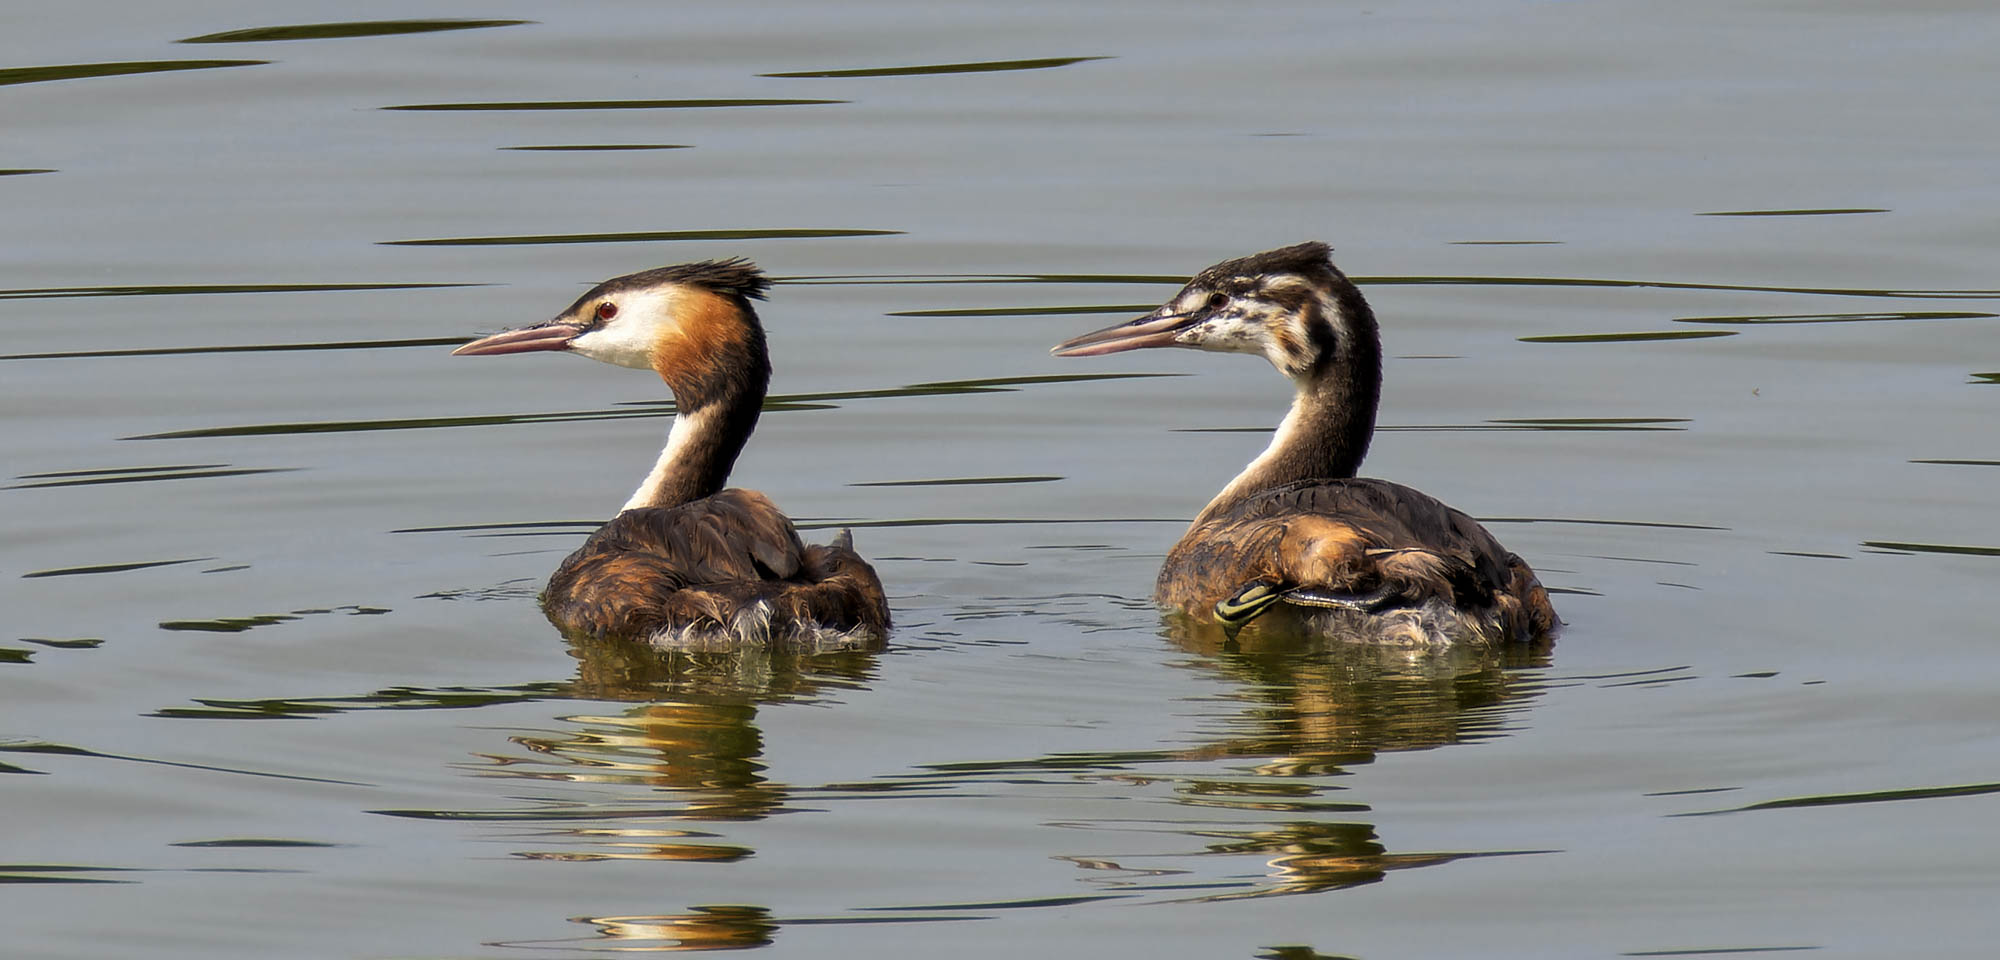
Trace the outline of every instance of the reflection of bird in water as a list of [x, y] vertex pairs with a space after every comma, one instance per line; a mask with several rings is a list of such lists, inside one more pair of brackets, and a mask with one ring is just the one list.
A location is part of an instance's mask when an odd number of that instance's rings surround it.
[[[1176, 800], [1200, 811], [1197, 819], [1171, 815], [1152, 820], [1114, 819], [1106, 827], [1121, 833], [1150, 824], [1154, 833], [1186, 835], [1199, 843], [1175, 848], [1142, 848], [1144, 860], [1127, 850], [1062, 858], [1107, 874], [1106, 880], [1127, 889], [1146, 883], [1144, 875], [1175, 874], [1161, 889], [1178, 896], [1181, 891], [1204, 890], [1188, 900], [1210, 902], [1332, 891], [1383, 880], [1393, 871], [1439, 865], [1466, 858], [1535, 853], [1531, 850], [1392, 850], [1367, 820], [1375, 805], [1341, 800], [1352, 776], [1392, 751], [1421, 750], [1506, 736], [1544, 690], [1546, 681], [1518, 670], [1547, 665], [1545, 654], [1529, 646], [1460, 644], [1421, 652], [1379, 644], [1325, 643], [1297, 633], [1246, 631], [1235, 640], [1176, 621], [1170, 635], [1178, 647], [1196, 655], [1179, 665], [1223, 679], [1235, 689], [1215, 700], [1241, 709], [1201, 724], [1201, 742], [1159, 755], [1180, 770], [1192, 761], [1223, 764], [1224, 769], [1183, 774], [1176, 783]], [[1258, 878], [1235, 863], [1240, 857], [1261, 859], [1268, 871]], [[1134, 773], [1134, 779], [1176, 780], [1172, 774]], [[1123, 770], [1133, 767], [1134, 754], [1115, 755]], [[1190, 872], [1212, 882], [1189, 882]]]
[[1380, 753], [1424, 749], [1503, 736], [1544, 690], [1544, 681], [1519, 671], [1549, 665], [1547, 651], [1526, 645], [1490, 646], [1463, 644], [1419, 654], [1408, 649], [1374, 644], [1326, 644], [1298, 634], [1245, 632], [1232, 642], [1215, 630], [1175, 622], [1169, 634], [1177, 647], [1199, 656], [1185, 664], [1205, 674], [1216, 674], [1239, 688], [1231, 697], [1250, 706], [1224, 729], [1225, 737], [1201, 749], [1220, 755], [1260, 758], [1254, 771], [1267, 777], [1309, 777], [1372, 761]]
[[[571, 638], [571, 654], [578, 660], [577, 677], [561, 695], [589, 703], [628, 702], [631, 708], [564, 717], [568, 730], [517, 735], [510, 739], [533, 757], [491, 757], [502, 764], [488, 775], [591, 785], [612, 791], [637, 790], [644, 797], [623, 813], [569, 819], [570, 827], [553, 834], [578, 842], [582, 849], [518, 854], [541, 859], [641, 859], [726, 860], [750, 855], [749, 849], [651, 825], [653, 817], [683, 820], [750, 820], [778, 811], [794, 788], [766, 777], [763, 735], [756, 720], [761, 706], [809, 699], [827, 703], [842, 690], [863, 690], [874, 675], [876, 652], [866, 650], [804, 651], [792, 645], [719, 651], [658, 650], [613, 639]], [[638, 823], [631, 818], [634, 809], [648, 812]]]
[[773, 917], [768, 909], [759, 905], [697, 905], [684, 915], [573, 917], [572, 921], [593, 926], [594, 936], [540, 941], [513, 941], [500, 944], [511, 947], [557, 948], [590, 952], [662, 952], [746, 949], [771, 945], [783, 921]]
[[551, 621], [571, 635], [629, 637], [685, 645], [714, 645], [773, 639], [825, 643], [879, 639], [891, 619], [879, 578], [843, 533], [829, 546], [805, 546], [791, 521], [762, 493], [722, 486], [759, 417], [771, 374], [765, 335], [750, 300], [762, 297], [771, 282], [749, 261], [735, 259], [670, 266], [611, 279], [595, 287], [549, 322], [484, 338], [461, 346], [454, 354], [481, 355], [564, 350], [612, 364], [656, 371], [672, 390], [678, 410], [659, 461], [618, 514], [566, 559], [551, 578], [541, 599]]
[[1376, 320], [1358, 290], [1331, 262], [1326, 244], [1305, 243], [1218, 264], [1198, 274], [1179, 294], [1145, 317], [1070, 339], [1053, 350], [1059, 356], [1092, 356], [1147, 347], [1175, 346], [1264, 356], [1295, 384], [1295, 400], [1268, 448], [1211, 500], [1167, 556], [1154, 595], [1161, 606], [1234, 631], [1263, 614], [1280, 612], [1314, 632], [1417, 645], [1546, 640], [1560, 623], [1529, 565], [1500, 545], [1476, 520], [1403, 484], [1355, 476], [1372, 436], [1380, 389], [1381, 350]]

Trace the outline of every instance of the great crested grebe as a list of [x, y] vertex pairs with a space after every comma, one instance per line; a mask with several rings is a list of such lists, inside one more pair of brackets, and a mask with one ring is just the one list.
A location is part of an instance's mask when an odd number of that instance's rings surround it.
[[1154, 591], [1156, 603], [1233, 632], [1266, 611], [1285, 610], [1308, 630], [1417, 646], [1462, 642], [1536, 642], [1550, 638], [1560, 622], [1533, 571], [1468, 515], [1406, 485], [1355, 476], [1371, 440], [1380, 392], [1381, 350], [1377, 322], [1361, 293], [1331, 261], [1328, 245], [1312, 241], [1221, 263], [1202, 271], [1173, 298], [1146, 316], [1068, 340], [1051, 351], [1059, 357], [1094, 356], [1141, 348], [1172, 346], [1264, 356], [1297, 388], [1293, 404], [1267, 449], [1211, 500], [1168, 554]]
[[664, 267], [610, 279], [596, 286], [548, 322], [479, 339], [457, 348], [453, 355], [491, 355], [538, 351], [567, 351], [607, 363], [657, 372], [674, 395], [677, 413], [658, 462], [618, 514], [562, 562], [541, 596], [548, 619], [569, 635], [636, 638], [675, 646], [776, 640], [820, 643], [879, 639], [891, 621], [880, 578], [854, 550], [845, 530], [828, 546], [805, 546], [792, 522], [762, 493], [723, 486], [759, 417], [771, 371], [764, 332], [750, 301], [762, 298], [771, 281], [751, 262], [737, 258]]

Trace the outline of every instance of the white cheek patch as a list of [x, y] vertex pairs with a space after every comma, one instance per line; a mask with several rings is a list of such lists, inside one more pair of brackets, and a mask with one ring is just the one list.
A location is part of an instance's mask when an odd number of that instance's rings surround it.
[[1245, 322], [1241, 317], [1220, 317], [1203, 321], [1176, 337], [1177, 342], [1207, 351], [1247, 353], [1261, 355], [1266, 353], [1267, 335], [1261, 326]]
[[651, 369], [654, 346], [672, 323], [675, 291], [670, 289], [621, 296], [616, 301], [619, 308], [617, 316], [600, 327], [571, 341], [570, 349], [574, 352], [598, 361], [636, 369]]

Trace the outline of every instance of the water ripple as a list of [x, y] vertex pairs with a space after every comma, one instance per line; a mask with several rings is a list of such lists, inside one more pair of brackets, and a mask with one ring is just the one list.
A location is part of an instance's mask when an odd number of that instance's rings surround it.
[[1681, 331], [1647, 331], [1595, 334], [1546, 335], [1518, 337], [1519, 342], [1534, 343], [1605, 343], [1704, 339], [1737, 335], [1739, 331], [1723, 330], [1685, 330]]
[[396, 20], [341, 22], [249, 28], [214, 33], [181, 39], [175, 42], [191, 44], [281, 41], [382, 36], [485, 28], [529, 24], [536, 21], [505, 19], [478, 20], [474, 19], [408, 19]]
[[530, 111], [638, 109], [697, 109], [739, 107], [824, 105], [848, 103], [844, 100], [818, 99], [729, 98], [722, 99], [579, 100], [575, 101], [509, 101], [412, 104], [387, 106], [380, 109], [396, 111]]
[[[664, 417], [673, 415], [677, 408], [671, 400], [630, 402], [613, 409], [536, 413], [256, 424], [182, 430], [118, 438], [124, 440], [181, 439], [374, 431]], [[767, 398], [762, 409], [765, 413], [829, 409], [836, 405], [821, 401], [859, 399], [902, 398], [1011, 392], [1028, 385], [1179, 376], [1171, 373], [1110, 373], [1021, 376], [917, 383], [895, 388], [775, 395]]]
[[776, 229], [739, 229], [660, 231], [550, 235], [499, 236], [381, 241], [380, 245], [425, 246], [547, 245], [552, 244], [774, 239], [803, 239], [902, 235], [903, 231], [874, 229], [845, 229], [780, 228]]
[[0, 85], [6, 85], [88, 78], [190, 70], [211, 69], [270, 64], [265, 60], [174, 60], [170, 61], [141, 61], [111, 62], [8, 68], [0, 68]]
[[101, 297], [316, 292], [421, 289], [485, 286], [481, 283], [416, 282], [412, 283], [314, 283], [258, 284], [162, 284], [106, 286], [0, 289], [0, 300], [82, 297]]
[[296, 471], [303, 468], [246, 468], [222, 469], [228, 464], [205, 464], [198, 465], [89, 470], [22, 475], [15, 479], [38, 481], [8, 485], [0, 489], [29, 489], [240, 476]]
[[693, 145], [685, 144], [553, 144], [549, 145], [526, 145], [502, 147], [497, 149], [515, 151], [549, 151], [553, 152], [570, 151], [640, 151], [689, 149]]
[[770, 78], [855, 78], [1015, 71], [1057, 68], [1087, 61], [1112, 59], [1108, 56], [1069, 57], [954, 63], [932, 65], [805, 71], [758, 74]]
[[386, 340], [345, 341], [271, 344], [221, 345], [74, 351], [0, 355], [0, 360], [112, 358], [123, 357], [278, 352], [374, 349], [453, 346], [468, 342], [473, 338], [462, 336]]
[[216, 559], [212, 556], [169, 560], [116, 563], [60, 568], [30, 572], [20, 575], [24, 579], [113, 573], [164, 566], [190, 563]]
[[1962, 785], [1900, 789], [1844, 794], [1817, 795], [1771, 800], [1728, 809], [1674, 814], [1681, 817], [1714, 815], [1765, 810], [1849, 805], [2000, 794], [2000, 783], [1977, 783]]

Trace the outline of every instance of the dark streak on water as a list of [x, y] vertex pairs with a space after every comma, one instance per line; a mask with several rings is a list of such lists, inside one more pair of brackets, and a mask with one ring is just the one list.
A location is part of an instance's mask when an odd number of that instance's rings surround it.
[[1671, 673], [1690, 669], [1689, 665], [1677, 665], [1667, 667], [1599, 674], [1584, 674], [1566, 675], [1549, 678], [1553, 681], [1562, 682], [1615, 679]]
[[281, 41], [382, 36], [508, 26], [534, 23], [526, 20], [422, 19], [326, 23], [250, 28], [201, 35], [175, 41], [188, 44]]
[[1682, 323], [1726, 324], [1805, 324], [1915, 320], [1982, 319], [2000, 316], [1993, 313], [1961, 311], [1912, 311], [1908, 312], [1868, 312], [1862, 313], [1695, 317], [1675, 318], [1673, 322]]
[[1113, 59], [1107, 56], [1072, 57], [955, 63], [934, 65], [807, 71], [758, 74], [770, 78], [856, 78], [1015, 71], [1056, 68], [1086, 61]]
[[[1441, 285], [1448, 286], [1537, 286], [1775, 293], [1870, 298], [1933, 299], [2000, 299], [2000, 289], [1888, 289], [1776, 286], [1617, 279], [1488, 276], [1409, 275], [1405, 276], [1353, 276], [1349, 278], [1359, 286]], [[824, 284], [1005, 284], [1028, 283], [1059, 284], [1112, 284], [1183, 285], [1189, 278], [1184, 275], [1101, 274], [849, 274], [845, 275], [809, 275], [781, 278], [781, 282]]]
[[540, 111], [563, 110], [661, 109], [696, 109], [767, 106], [795, 106], [841, 104], [850, 101], [826, 99], [792, 99], [737, 98], [733, 99], [683, 99], [471, 102], [394, 105], [380, 108], [395, 111]]
[[1604, 343], [1703, 339], [1738, 335], [1738, 331], [1715, 330], [1690, 330], [1686, 331], [1652, 331], [1593, 334], [1524, 336], [1517, 338], [1520, 342], [1535, 343]]
[[0, 176], [17, 176], [58, 172], [52, 168], [12, 168], [10, 169], [0, 169]]
[[528, 145], [501, 147], [500, 150], [521, 151], [577, 151], [582, 152], [605, 151], [641, 151], [687, 149], [693, 146], [688, 144], [583, 144], [559, 145]]
[[314, 284], [223, 284], [114, 286], [0, 289], [0, 300], [81, 297], [109, 297], [134, 296], [359, 291], [449, 288], [486, 286], [481, 283], [424, 283], [336, 283]]
[[898, 519], [815, 521], [802, 521], [795, 523], [799, 530], [809, 530], [845, 528], [921, 527], [950, 526], [1068, 524], [1148, 524], [1153, 523], [1186, 524], [1187, 518], [910, 518]]
[[1777, 809], [1791, 809], [1826, 806], [1834, 806], [2000, 794], [2000, 783], [1980, 783], [1941, 787], [1915, 788], [1845, 794], [1833, 794], [1779, 799], [1721, 810], [1692, 812], [1672, 815], [1682, 817], [1704, 816]]
[[1619, 956], [1636, 957], [1668, 957], [1707, 956], [1783, 952], [1808, 951], [1823, 949], [1818, 946], [1801, 946], [1722, 947], [1718, 948], [1699, 948], [1624, 952]]
[[[1691, 418], [1651, 417], [1568, 417], [1564, 418], [1503, 418], [1486, 421], [1492, 424], [1518, 425], [1538, 429], [1564, 430], [1569, 429], [1617, 429], [1652, 425], [1690, 423]], [[1676, 427], [1655, 429], [1686, 429]]]
[[146, 471], [124, 476], [106, 476], [16, 484], [1, 489], [29, 489], [91, 485], [242, 476], [296, 471], [303, 468], [238, 468], [232, 469], [188, 470], [177, 472]]
[[863, 482], [850, 483], [849, 486], [862, 487], [950, 486], [961, 485], [1014, 484], [1042, 483], [1058, 481], [1064, 478], [1058, 476], [999, 476], [987, 477]]
[[[522, 423], [543, 423], [663, 417], [673, 415], [677, 407], [670, 400], [626, 403], [615, 409], [523, 414], [264, 424], [195, 429], [125, 437], [121, 440], [179, 439], [482, 426]], [[1167, 373], [1112, 373], [1027, 376], [919, 383], [897, 388], [769, 396], [762, 411], [777, 412], [828, 409], [833, 405], [816, 401], [1009, 392], [1023, 385], [1180, 376]]]
[[2000, 557], [2000, 546], [1938, 544], [1890, 541], [1862, 541], [1862, 546], [1886, 550], [1916, 553], [1928, 553]]
[[157, 473], [209, 469], [225, 467], [229, 464], [188, 464], [177, 465], [95, 469], [50, 472], [18, 475], [15, 479], [35, 479], [104, 476], [131, 474]]
[[1687, 676], [1664, 677], [1604, 684], [1599, 686], [1604, 689], [1641, 686], [1653, 686], [1699, 679], [1698, 676], [1689, 675]]
[[256, 627], [272, 625], [299, 620], [306, 616], [336, 613], [344, 613], [351, 616], [374, 616], [393, 612], [388, 608], [359, 605], [344, 605], [338, 607], [295, 610], [287, 614], [272, 614], [197, 620], [163, 621], [156, 625], [163, 630], [226, 633], [240, 633]]
[[336, 848], [350, 845], [324, 842], [270, 838], [231, 838], [201, 841], [187, 841], [171, 843], [170, 846], [192, 848]]
[[901, 906], [865, 907], [857, 909], [875, 911], [921, 911], [1014, 909], [1072, 905], [1109, 900], [1127, 898], [1130, 894], [1082, 895], [1038, 898], [1002, 901]]
[[[263, 424], [184, 430], [117, 438], [121, 440], [153, 440], [359, 432], [369, 431], [484, 426], [519, 423], [540, 423], [643, 418], [672, 415], [673, 409], [668, 407], [661, 410], [599, 410], [510, 415], [473, 415], [453, 417], [410, 418], [355, 421], [329, 421]], [[766, 403], [765, 411], [797, 409], [796, 405]]]
[[473, 338], [462, 336], [406, 339], [276, 344], [224, 345], [124, 349], [0, 355], [0, 360], [112, 358], [123, 357], [242, 353], [375, 349], [454, 346], [468, 342]]
[[1707, 212], [1695, 214], [1699, 216], [1728, 217], [1776, 217], [1841, 215], [1886, 213], [1891, 211], [1885, 208], [1811, 208], [1803, 209], [1752, 210]]
[[381, 245], [430, 246], [542, 245], [547, 244], [690, 241], [863, 237], [899, 235], [904, 231], [871, 229], [744, 229], [657, 231], [613, 233], [475, 237], [382, 241]]
[[[1684, 431], [1689, 428], [1674, 425], [1693, 422], [1689, 418], [1636, 417], [1632, 418], [1514, 418], [1490, 420], [1477, 424], [1387, 424], [1376, 427], [1376, 432], [1431, 432], [1532, 431], [1555, 432], [1671, 432]], [[1170, 433], [1269, 433], [1273, 428], [1265, 426], [1249, 427], [1223, 427], [1169, 428]]]
[[1062, 315], [1144, 313], [1153, 309], [1156, 304], [1116, 304], [1039, 307], [945, 309], [890, 312], [886, 316], [939, 318], [944, 317], [970, 317], [975, 318], [1021, 316], [1055, 316]]
[[1650, 564], [1685, 566], [1698, 566], [1698, 564], [1686, 561], [1680, 561], [1654, 558], [1621, 556], [1600, 554], [1584, 554], [1579, 556], [1610, 561]]
[[101, 752], [79, 747], [41, 741], [0, 742], [0, 752], [48, 755], [117, 760], [146, 764], [282, 780], [352, 786], [370, 786], [361, 782], [287, 774], [283, 774]]
[[1510, 523], [1556, 523], [1637, 527], [1650, 528], [1725, 531], [1731, 529], [1727, 527], [1688, 523], [1628, 521], [1593, 519], [1558, 518], [1506, 517], [1483, 517], [1477, 518], [1483, 524]]
[[0, 69], [0, 85], [7, 85], [100, 77], [189, 70], [211, 69], [270, 64], [265, 60], [173, 60], [169, 61], [129, 61], [9, 68]]
[[[25, 876], [0, 872], [0, 884], [130, 884], [138, 881], [117, 879], [84, 877], [62, 877], [42, 875], [31, 875]], [[56, 868], [68, 870], [111, 869], [107, 868], [74, 867], [76, 868]], [[16, 869], [0, 865], [0, 870]]]
[[191, 558], [159, 561], [132, 562], [62, 568], [31, 572], [20, 575], [24, 579], [114, 573], [164, 566], [184, 564], [216, 559], [212, 557]]
[[1836, 296], [1923, 299], [2000, 299], [2000, 290], [1901, 290], [1854, 288], [1772, 286], [1683, 282], [1574, 278], [1436, 276], [1352, 277], [1359, 285], [1459, 285], [1482, 286], [1543, 286], [1609, 288], [1630, 288], [1779, 293]]
[[438, 688], [394, 687], [356, 696], [233, 700], [196, 698], [201, 707], [167, 707], [147, 715], [155, 717], [185, 719], [312, 719], [318, 716], [377, 710], [412, 710], [465, 709], [539, 701], [570, 696], [567, 684], [545, 682], [508, 687], [446, 687]]
[[602, 525], [602, 521], [528, 521], [482, 524], [450, 525], [394, 529], [388, 532], [395, 534], [417, 533], [483, 531], [559, 528], [572, 528], [577, 531], [588, 532]]
[[100, 647], [105, 642], [100, 638], [45, 638], [23, 637], [20, 642], [30, 643], [54, 649], [94, 649]]

